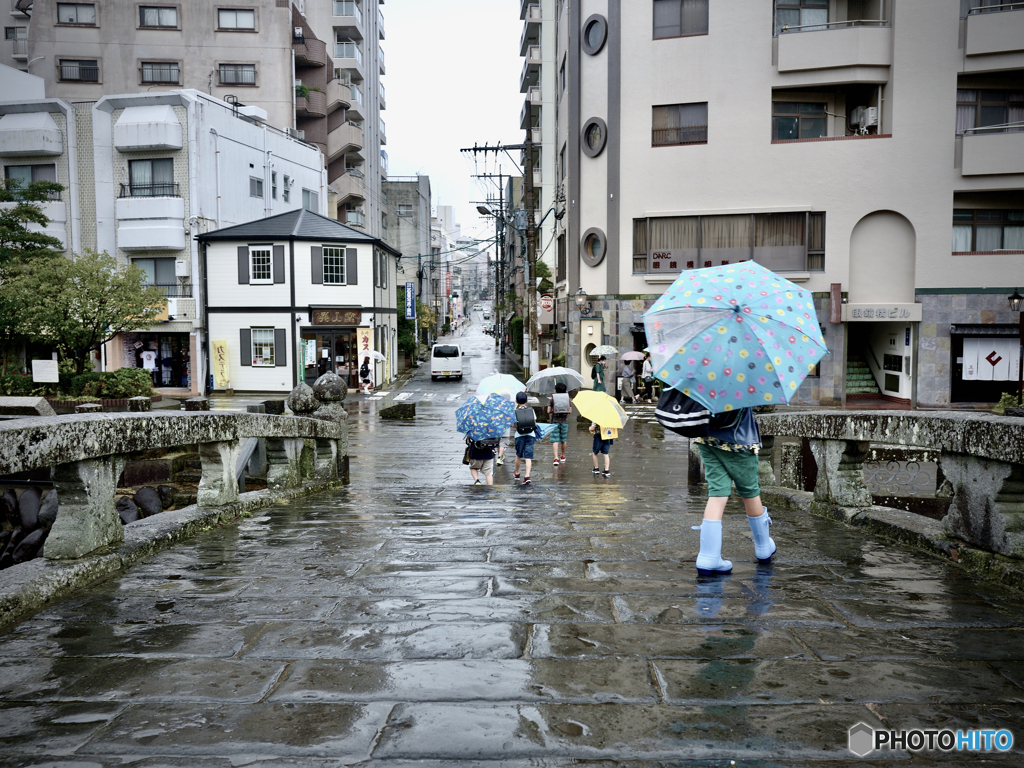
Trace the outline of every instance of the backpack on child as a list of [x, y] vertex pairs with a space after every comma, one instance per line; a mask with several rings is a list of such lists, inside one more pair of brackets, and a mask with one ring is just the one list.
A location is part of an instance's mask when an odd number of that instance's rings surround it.
[[555, 414], [562, 415], [571, 413], [572, 409], [571, 400], [568, 394], [564, 393], [555, 393], [552, 397], [552, 413]]
[[655, 410], [655, 418], [664, 428], [682, 436], [690, 438], [708, 437], [710, 428], [727, 428], [736, 422], [741, 411], [739, 410], [730, 413], [714, 414], [706, 407], [677, 389], [669, 388], [663, 391]]
[[368, 380], [370, 375], [370, 369], [368, 363], [364, 362], [360, 368], [359, 373], [360, 377], [364, 380]]
[[523, 436], [532, 434], [536, 427], [536, 415], [533, 408], [526, 407], [515, 409], [517, 435]]

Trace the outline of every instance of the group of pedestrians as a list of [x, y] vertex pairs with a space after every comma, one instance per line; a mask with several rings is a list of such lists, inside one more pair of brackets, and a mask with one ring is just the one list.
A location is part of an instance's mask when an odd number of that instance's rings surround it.
[[[621, 382], [620, 389], [620, 402], [634, 404], [644, 400], [648, 403], [653, 403], [654, 387], [653, 368], [649, 353], [645, 353], [638, 381], [636, 369], [632, 361], [624, 360], [618, 375]], [[593, 377], [594, 383], [594, 390], [607, 393], [607, 375], [606, 370], [607, 358], [601, 355], [594, 367]]]

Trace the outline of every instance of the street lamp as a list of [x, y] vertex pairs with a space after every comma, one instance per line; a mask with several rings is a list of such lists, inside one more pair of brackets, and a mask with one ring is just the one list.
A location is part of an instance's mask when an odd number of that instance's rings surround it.
[[1021, 304], [1024, 299], [1015, 287], [1014, 293], [1008, 297], [1011, 311], [1019, 313], [1019, 338], [1018, 387], [1018, 405], [1024, 405], [1024, 313], [1021, 312]]
[[585, 317], [590, 316], [592, 309], [592, 303], [587, 301], [587, 294], [582, 285], [575, 294], [574, 298], [576, 305], [579, 309], [581, 316]]

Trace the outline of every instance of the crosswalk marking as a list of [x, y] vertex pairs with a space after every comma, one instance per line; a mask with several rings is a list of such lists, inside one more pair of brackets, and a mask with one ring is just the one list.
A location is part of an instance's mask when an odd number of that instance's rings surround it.
[[413, 393], [411, 392], [403, 392], [392, 398], [396, 401], [406, 400], [411, 397]]
[[449, 402], [459, 399], [462, 396], [458, 394], [452, 394], [448, 395], [447, 400]]

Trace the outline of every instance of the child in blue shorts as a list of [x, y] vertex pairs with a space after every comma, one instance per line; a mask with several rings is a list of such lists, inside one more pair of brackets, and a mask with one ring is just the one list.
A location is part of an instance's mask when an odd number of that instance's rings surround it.
[[549, 440], [553, 449], [553, 465], [557, 467], [566, 462], [566, 447], [568, 432], [568, 421], [572, 411], [571, 401], [567, 392], [567, 387], [565, 383], [560, 382], [556, 384], [555, 391], [547, 408], [551, 422], [554, 426], [550, 434]]
[[[613, 428], [605, 428], [595, 424], [591, 424], [589, 430], [594, 436], [592, 451], [593, 461], [594, 466], [592, 472], [595, 475], [603, 474], [604, 477], [610, 477], [610, 449], [617, 435], [618, 430]], [[604, 472], [599, 469], [598, 455], [604, 454]]]
[[534, 457], [534, 446], [536, 439], [542, 436], [539, 428], [536, 423], [536, 416], [532, 408], [527, 405], [528, 397], [526, 392], [518, 392], [516, 396], [517, 422], [515, 426], [516, 432], [515, 442], [516, 456], [514, 472], [514, 479], [520, 479], [520, 469], [521, 461], [525, 463], [525, 475], [522, 480], [524, 485], [531, 483], [531, 477], [532, 461]]

